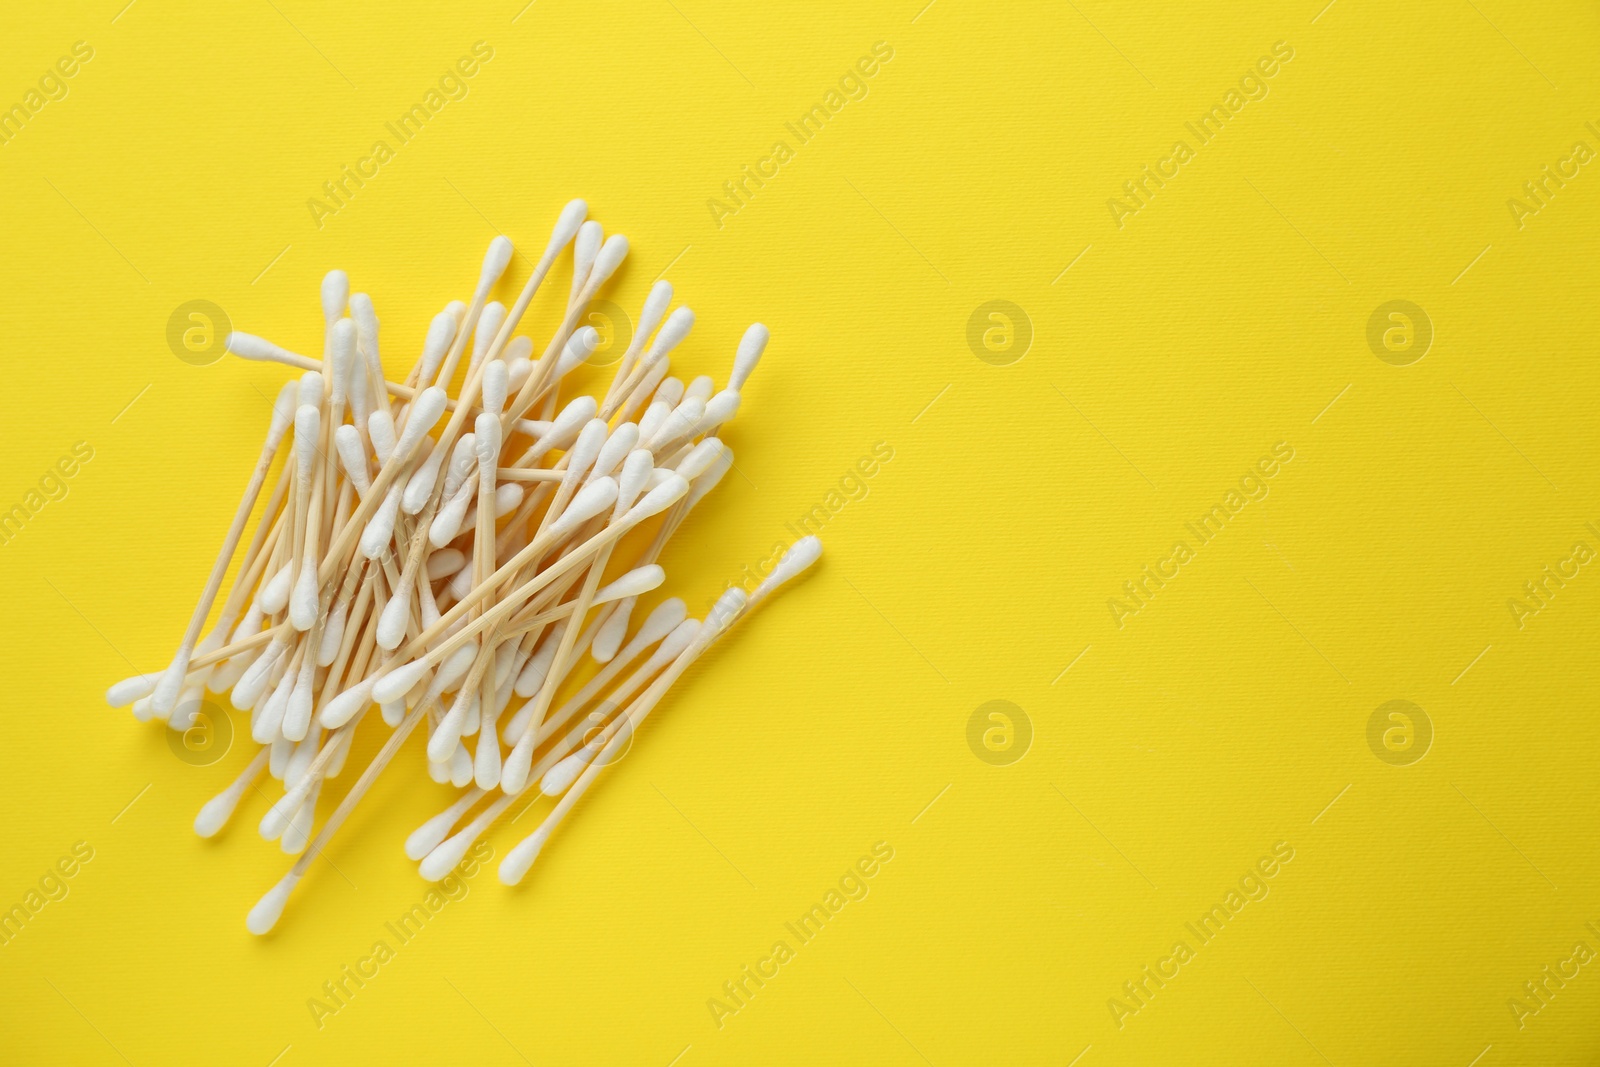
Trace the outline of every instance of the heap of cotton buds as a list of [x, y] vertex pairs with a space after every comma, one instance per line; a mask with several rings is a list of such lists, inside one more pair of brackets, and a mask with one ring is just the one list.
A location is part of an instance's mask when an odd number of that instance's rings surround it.
[[[686, 385], [669, 375], [669, 355], [694, 325], [689, 308], [668, 312], [673, 287], [657, 281], [605, 394], [560, 401], [562, 378], [592, 355], [599, 337], [581, 318], [628, 253], [624, 236], [604, 236], [580, 199], [566, 205], [529, 280], [510, 309], [488, 298], [513, 256], [504, 236], [491, 242], [470, 305], [453, 302], [433, 319], [419, 358], [403, 383], [385, 380], [373, 303], [336, 270], [323, 280], [324, 348], [316, 360], [245, 333], [229, 335], [232, 354], [301, 369], [278, 395], [260, 456], [184, 637], [168, 668], [113, 684], [107, 701], [184, 731], [205, 691], [228, 692], [261, 749], [238, 779], [201, 809], [194, 827], [203, 838], [220, 832], [264, 766], [285, 790], [260, 820], [260, 833], [300, 859], [248, 914], [248, 930], [262, 935], [274, 927], [294, 887], [419, 723], [428, 722], [427, 766], [433, 779], [465, 789], [458, 800], [407, 838], [405, 850], [429, 879], [441, 878], [516, 800], [533, 789], [560, 800], [534, 833], [508, 852], [498, 871], [505, 884], [519, 883], [549, 836], [686, 669], [750, 609], [819, 558], [817, 539], [798, 541], [754, 593], [730, 586], [703, 620], [689, 619], [682, 599], [665, 600], [628, 636], [636, 600], [665, 579], [656, 559], [688, 514], [732, 466], [732, 453], [715, 434], [738, 410], [741, 390], [762, 355], [769, 333], [757, 323], [744, 334], [727, 388], [715, 393], [709, 376]], [[565, 315], [537, 361], [531, 340], [514, 332], [557, 257], [573, 244], [573, 279]], [[323, 782], [340, 772], [356, 732], [376, 703], [390, 732], [380, 750], [318, 830], [315, 811]], [[282, 467], [211, 630], [200, 636], [278, 456]], [[611, 565], [622, 536], [648, 522], [657, 530], [628, 570]], [[605, 666], [563, 702], [554, 699], [585, 652]], [[484, 798], [491, 798], [460, 830], [455, 827]], [[523, 702], [501, 725], [514, 696]]]

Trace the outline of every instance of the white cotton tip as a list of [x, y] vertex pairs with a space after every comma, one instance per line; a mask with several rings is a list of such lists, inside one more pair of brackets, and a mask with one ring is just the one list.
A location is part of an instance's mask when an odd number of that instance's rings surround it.
[[435, 486], [439, 481], [440, 469], [445, 459], [444, 450], [435, 448], [427, 458], [419, 464], [406, 484], [401, 497], [401, 507], [409, 515], [415, 515], [421, 512], [433, 494]]
[[621, 647], [637, 599], [632, 597], [622, 599], [596, 632], [590, 647], [590, 655], [598, 662], [603, 664], [611, 662]]
[[614, 511], [615, 515], [619, 516], [635, 503], [640, 493], [644, 491], [654, 471], [653, 458], [650, 452], [644, 449], [637, 449], [628, 454], [618, 478], [619, 489]]
[[539, 831], [520, 842], [508, 853], [498, 868], [498, 876], [503, 885], [514, 886], [521, 882], [544, 846], [547, 836]]
[[594, 595], [593, 604], [599, 604], [621, 599], [625, 597], [635, 597], [659, 587], [665, 579], [664, 569], [655, 563], [633, 569], [614, 581], [598, 589]]
[[284, 777], [288, 760], [292, 754], [295, 747], [294, 743], [279, 735], [272, 740], [269, 754], [268, 771], [273, 778], [281, 781]]
[[676, 472], [692, 482], [712, 466], [725, 449], [723, 443], [717, 437], [708, 437], [692, 447], [675, 468]]
[[317, 448], [321, 416], [320, 408], [313, 403], [302, 403], [295, 413], [295, 452], [297, 463], [297, 477], [303, 481], [311, 477], [318, 457]]
[[673, 597], [662, 602], [646, 617], [634, 639], [643, 648], [662, 640], [687, 619], [687, 606], [681, 598]]
[[340, 459], [342, 468], [360, 495], [364, 496], [371, 486], [371, 481], [367, 460], [360, 433], [354, 425], [344, 424], [337, 428], [334, 435], [335, 447]]
[[696, 424], [695, 432], [700, 433], [709, 432], [733, 418], [740, 406], [741, 396], [738, 390], [730, 388], [721, 391], [705, 404], [704, 412]]
[[380, 465], [388, 462], [397, 444], [393, 416], [386, 406], [381, 406], [372, 410], [367, 419], [367, 431]]
[[514, 684], [513, 690], [516, 695], [525, 698], [533, 696], [543, 685], [566, 625], [565, 621], [557, 624], [545, 637], [523, 668]]
[[436, 686], [440, 692], [451, 691], [467, 675], [477, 655], [478, 647], [474, 641], [468, 641], [446, 657], [437, 675]]
[[470, 754], [463, 744], [458, 742], [448, 762], [449, 778], [451, 784], [458, 788], [466, 787], [473, 782], [473, 762]]
[[727, 627], [748, 603], [749, 597], [741, 587], [733, 586], [724, 591], [706, 617], [704, 625], [712, 629], [712, 637]]
[[684, 398], [697, 398], [703, 401], [709, 400], [715, 391], [715, 386], [712, 378], [706, 374], [696, 377], [688, 386]]
[[435, 552], [428, 556], [425, 566], [427, 576], [430, 581], [436, 581], [455, 574], [465, 562], [465, 555], [460, 550], [447, 548]]
[[683, 382], [675, 377], [668, 377], [661, 382], [652, 398], [654, 403], [665, 403], [669, 409], [677, 405], [685, 396], [686, 388]]
[[429, 852], [419, 865], [419, 872], [424, 881], [437, 882], [448, 876], [462, 860], [476, 839], [475, 835], [464, 830], [447, 839]]
[[330, 327], [344, 315], [350, 292], [348, 275], [342, 270], [335, 269], [330, 271], [325, 275], [321, 285], [321, 302], [326, 324]]
[[571, 241], [584, 223], [587, 213], [587, 203], [581, 199], [575, 199], [566, 204], [554, 226], [545, 253], [545, 258], [551, 258]]
[[251, 664], [231, 690], [230, 699], [236, 710], [247, 711], [251, 709], [264, 690], [275, 662], [284, 652], [286, 645], [275, 639], [264, 653]]
[[480, 734], [474, 756], [474, 783], [479, 789], [488, 790], [496, 788], [499, 784], [502, 765], [500, 743], [491, 724], [486, 721], [485, 727]]
[[475, 498], [473, 494], [467, 491], [469, 487], [463, 484], [455, 495], [448, 500], [443, 507], [439, 508], [430, 526], [428, 536], [429, 544], [436, 549], [441, 549], [450, 543], [460, 532], [468, 508]]
[[495, 518], [502, 518], [516, 509], [521, 503], [524, 498], [525, 490], [522, 485], [515, 483], [506, 483], [498, 486], [494, 493], [495, 509]]
[[[290, 693], [296, 676], [287, 672], [267, 699], [259, 715], [254, 717], [251, 726], [253, 740], [258, 744], [269, 744], [282, 740], [281, 727], [287, 708]], [[274, 772], [275, 776], [281, 777], [281, 769]]]
[[524, 382], [531, 367], [531, 360], [534, 344], [531, 336], [519, 335], [509, 341], [499, 357], [509, 366], [514, 383], [513, 388], [520, 388], [522, 381], [515, 381], [519, 373], [523, 375]]
[[258, 832], [264, 840], [273, 841], [281, 837], [294, 815], [300, 808], [310, 787], [305, 789], [292, 788], [276, 801], [263, 816], [258, 826]]
[[[389, 599], [380, 615], [376, 635], [376, 644], [386, 651], [392, 651], [399, 647], [405, 636], [411, 617], [411, 604], [410, 589], [406, 588]], [[380, 702], [388, 698], [379, 697]]]
[[352, 319], [342, 318], [333, 324], [331, 332], [331, 355], [332, 371], [331, 398], [335, 405], [344, 405], [348, 401], [350, 382], [357, 364], [356, 345], [356, 328]]
[[130, 707], [131, 714], [137, 722], [148, 722], [153, 718], [154, 712], [151, 706], [151, 697], [147, 696], [136, 699]]
[[649, 490], [641, 500], [631, 508], [622, 521], [630, 525], [644, 520], [664, 510], [684, 497], [688, 491], [688, 481], [676, 474], [672, 474], [661, 484]]
[[241, 797], [242, 793], [231, 786], [206, 802], [197, 814], [194, 823], [194, 830], [199, 837], [209, 839], [221, 831], [230, 820]]
[[597, 459], [608, 437], [609, 428], [604, 420], [596, 418], [587, 422], [567, 455], [567, 474], [568, 478], [581, 476], [590, 469]]
[[442, 312], [450, 317], [457, 327], [464, 320], [468, 307], [465, 301], [454, 299], [447, 303]]
[[126, 707], [136, 700], [150, 695], [165, 672], [155, 672], [135, 675], [113, 684], [106, 690], [106, 699], [109, 706], [115, 708]]
[[296, 381], [292, 380], [284, 383], [274, 402], [273, 411], [268, 433], [268, 446], [275, 448], [292, 424], [297, 404], [298, 386]]
[[248, 914], [246, 924], [250, 933], [258, 936], [265, 935], [275, 927], [292, 892], [299, 880], [300, 876], [291, 871], [261, 898]]
[[446, 501], [453, 497], [464, 481], [476, 469], [476, 434], [470, 431], [458, 438], [453, 450], [443, 486], [442, 496]]
[[563, 759], [547, 772], [541, 780], [539, 788], [544, 795], [554, 797], [561, 796], [587, 767], [592, 754], [587, 749], [581, 749]]
[[592, 326], [584, 326], [575, 331], [565, 347], [557, 365], [556, 374], [558, 378], [563, 376], [590, 357], [598, 344], [599, 337], [597, 329]]
[[[190, 684], [182, 687], [174, 706], [164, 717], [170, 728], [181, 733], [190, 729], [199, 713], [199, 703], [204, 694], [203, 686]], [[201, 677], [209, 676], [210, 668], [206, 668], [199, 673]], [[152, 711], [157, 714], [161, 714], [152, 701]]]
[[280, 849], [287, 855], [297, 855], [303, 852], [309, 842], [314, 825], [317, 787], [314, 785], [311, 793], [291, 820], [280, 841]]
[[815, 563], [822, 553], [822, 544], [819, 538], [813, 535], [801, 539], [791, 546], [773, 570], [758, 586], [751, 599], [758, 600], [768, 596], [780, 586], [796, 577]]
[[571, 401], [557, 416], [548, 432], [536, 442], [533, 451], [537, 454], [556, 448], [565, 448], [598, 413], [598, 401], [591, 395], [583, 394]]
[[[392, 728], [398, 726], [404, 719], [407, 709], [403, 700], [388, 702], [380, 705], [380, 712], [385, 724]], [[332, 777], [331, 771], [327, 777]]]
[[434, 762], [442, 762], [453, 761], [455, 750], [459, 745], [470, 696], [466, 693], [461, 693], [453, 703], [448, 713], [439, 721], [428, 741], [426, 748], [428, 759]]
[[764, 324], [754, 323], [747, 329], [738, 347], [728, 388], [737, 391], [741, 390], [761, 359], [770, 336], [768, 328]]
[[399, 485], [393, 485], [364, 528], [360, 541], [360, 549], [364, 557], [370, 560], [376, 560], [384, 554], [392, 538], [403, 487]]
[[253, 650], [236, 655], [217, 665], [207, 686], [213, 692], [228, 693], [258, 656], [258, 651]]
[[550, 525], [546, 534], [553, 540], [558, 540], [571, 534], [578, 526], [609, 508], [617, 499], [618, 485], [616, 480], [608, 476], [590, 482], [577, 493], [558, 519]]
[[533, 757], [534, 733], [533, 729], [526, 729], [526, 733], [512, 747], [506, 758], [506, 766], [501, 767], [501, 793], [520, 793], [528, 784], [528, 774], [533, 773]]
[[385, 672], [374, 681], [370, 689], [370, 698], [382, 704], [402, 698], [421, 678], [429, 668], [426, 658], [408, 663]]
[[433, 386], [426, 389], [415, 398], [403, 433], [396, 447], [402, 457], [417, 445], [439, 420], [445, 411], [448, 397], [444, 389], [437, 386]]
[[471, 361], [475, 365], [481, 362], [489, 347], [495, 338], [505, 318], [507, 311], [506, 306], [497, 301], [490, 301], [485, 307], [475, 328]]
[[692, 310], [686, 307], [679, 307], [670, 314], [658, 333], [645, 358], [645, 363], [655, 363], [675, 349], [688, 335], [694, 324], [695, 316]]
[[656, 388], [667, 375], [670, 369], [670, 358], [663, 357], [651, 366], [647, 367], [643, 377], [628, 396], [623, 406], [630, 412], [647, 403]]
[[649, 337], [658, 327], [671, 303], [674, 293], [671, 283], [663, 279], [653, 285], [640, 311], [636, 332], [636, 336], [640, 338]]
[[630, 422], [622, 424], [610, 433], [599, 453], [594, 465], [592, 476], [612, 475], [636, 446], [639, 438], [639, 426]]
[[292, 561], [284, 565], [263, 587], [259, 597], [259, 604], [266, 615], [276, 615], [287, 606], [292, 578]]
[[342, 643], [348, 616], [348, 603], [341, 599], [332, 608], [323, 628], [315, 664], [320, 667], [327, 667], [333, 662]]
[[604, 237], [602, 225], [595, 220], [587, 220], [578, 229], [574, 245], [573, 292], [581, 290], [589, 277], [602, 245]]
[[[509, 358], [505, 360], [508, 370], [507, 390], [510, 395], [517, 395], [531, 377], [534, 365], [530, 359], [525, 356], [520, 356], [516, 358]], [[525, 338], [517, 338], [516, 341], [528, 340]]]
[[661, 429], [672, 409], [672, 402], [665, 400], [653, 400], [639, 421], [640, 435], [642, 440], [648, 443], [654, 442], [660, 433]]
[[300, 406], [304, 407], [309, 403], [313, 408], [322, 405], [323, 380], [321, 371], [309, 370], [300, 376], [300, 384], [297, 396], [300, 402]]
[[285, 781], [288, 788], [296, 790], [307, 789], [307, 774], [320, 748], [322, 739], [318, 738], [315, 742], [297, 744], [286, 768]]
[[614, 274], [626, 257], [630, 248], [628, 239], [624, 235], [616, 234], [607, 239], [595, 259], [587, 285], [592, 289], [596, 289], [607, 281]]
[[372, 681], [368, 678], [334, 697], [322, 710], [319, 716], [319, 723], [323, 728], [332, 730], [342, 726], [372, 702]]
[[498, 418], [504, 409], [509, 389], [510, 370], [506, 361], [497, 359], [489, 363], [484, 369], [481, 386], [484, 409]]
[[704, 624], [698, 619], [686, 618], [681, 622], [666, 636], [647, 662], [649, 669], [659, 669], [677, 658], [698, 636]]
[[450, 597], [459, 600], [465, 597], [467, 593], [471, 591], [475, 583], [474, 570], [470, 561], [460, 569], [451, 581], [446, 590]]
[[431, 382], [438, 370], [453, 341], [459, 325], [457, 318], [448, 309], [437, 315], [431, 320], [422, 351], [419, 370], [419, 382], [425, 383]]
[[376, 355], [379, 324], [370, 295], [366, 293], [353, 293], [348, 300], [350, 313], [356, 327], [358, 345], [364, 350]]
[[430, 760], [427, 764], [429, 777], [437, 784], [448, 784], [450, 780], [449, 765], [434, 762]]
[[[478, 464], [481, 478], [484, 471], [488, 471], [491, 475], [497, 465], [502, 445], [502, 433], [498, 415], [485, 411], [478, 416], [474, 425], [474, 450]], [[501, 363], [495, 364], [504, 367]]]
[[686, 505], [691, 509], [721, 482], [723, 478], [732, 467], [734, 455], [732, 449], [724, 446], [711, 466], [695, 480]]
[[660, 450], [693, 434], [705, 413], [706, 403], [698, 398], [685, 398], [670, 414], [663, 422], [655, 440], [651, 442], [651, 447], [656, 450]]
[[228, 334], [225, 340], [225, 346], [228, 352], [241, 358], [254, 361], [283, 361], [283, 357], [294, 355], [285, 349], [259, 336], [239, 331], [233, 331]]
[[482, 265], [479, 282], [479, 291], [486, 291], [494, 285], [504, 273], [510, 263], [514, 250], [512, 242], [504, 236], [496, 236], [491, 242], [486, 252]]
[[522, 705], [502, 727], [501, 732], [501, 741], [507, 745], [515, 745], [521, 738], [526, 729], [534, 707], [534, 702], [530, 700]]
[[315, 622], [319, 612], [320, 602], [316, 562], [308, 559], [302, 565], [291, 594], [289, 617], [292, 625], [296, 630], [303, 633], [311, 629]]
[[404, 844], [404, 852], [408, 859], [418, 862], [435, 850], [449, 835], [462, 812], [460, 801], [429, 819], [409, 835]]

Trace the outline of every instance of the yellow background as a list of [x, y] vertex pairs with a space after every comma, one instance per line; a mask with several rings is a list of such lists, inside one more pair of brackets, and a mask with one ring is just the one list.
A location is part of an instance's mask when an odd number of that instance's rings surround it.
[[[1174, 4], [905, 2], [781, 8], [705, 0], [433, 4], [107, 2], [10, 9], [0, 33], [0, 101], [13, 102], [80, 39], [95, 56], [0, 153], [7, 385], [0, 503], [9, 508], [78, 440], [95, 456], [0, 554], [9, 607], [0, 626], [10, 698], [0, 802], [8, 812], [0, 900], [8, 908], [79, 840], [96, 855], [0, 954], [0, 1060], [10, 1063], [606, 1063], [1499, 1064], [1594, 1063], [1600, 979], [1588, 966], [1520, 1029], [1506, 1002], [1600, 926], [1594, 563], [1518, 630], [1505, 603], [1600, 524], [1595, 341], [1600, 176], [1592, 162], [1519, 229], [1505, 202], [1600, 125], [1593, 4], [1461, 0]], [[727, 436], [740, 465], [668, 554], [668, 586], [699, 610], [882, 441], [895, 455], [824, 528], [825, 561], [697, 669], [514, 892], [485, 870], [320, 1031], [306, 1004], [426, 891], [399, 843], [455, 793], [426, 780], [414, 741], [301, 887], [274, 937], [250, 938], [243, 914], [290, 862], [253, 832], [267, 800], [252, 795], [222, 839], [198, 841], [191, 817], [249, 758], [247, 738], [209, 768], [175, 760], [159, 728], [103, 706], [105, 684], [170, 657], [251, 464], [280, 367], [180, 362], [164, 337], [174, 307], [208, 298], [243, 328], [305, 351], [318, 343], [320, 276], [338, 266], [375, 299], [391, 370], [409, 366], [431, 314], [469, 289], [496, 231], [535, 251], [571, 196], [635, 249], [610, 293], [631, 315], [663, 269], [700, 318], [674, 369], [724, 377], [745, 324], [766, 321], [774, 339]], [[895, 859], [741, 1011], [716, 1027], [707, 1003], [879, 840]], [[1106, 605], [1279, 440], [1295, 458], [1121, 630]], [[1295, 850], [1269, 888], [1119, 1030], [1107, 1006], [1280, 840]], [[305, 204], [481, 39], [494, 59], [319, 230]], [[1121, 230], [1106, 204], [1282, 40], [1295, 58]], [[1368, 316], [1394, 298], [1425, 308], [1435, 339], [1419, 363], [1392, 367], [1367, 347]], [[1435, 736], [1421, 762], [1390, 766], [1368, 748], [1367, 719], [1394, 698], [1422, 707]], [[968, 718], [991, 699], [1020, 706], [1034, 735], [1023, 760], [992, 767], [968, 749]], [[1034, 340], [1009, 366], [979, 361], [965, 336], [974, 308], [1000, 298], [1025, 309]], [[880, 40], [895, 55], [808, 145], [784, 132]], [[705, 203], [781, 137], [796, 157], [719, 229]], [[489, 835], [498, 858], [533, 818]]]

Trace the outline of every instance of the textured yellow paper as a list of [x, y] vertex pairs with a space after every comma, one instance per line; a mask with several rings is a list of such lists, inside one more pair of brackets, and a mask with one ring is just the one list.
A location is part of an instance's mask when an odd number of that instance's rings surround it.
[[[1600, 1048], [1600, 836], [1594, 820], [1600, 527], [1595, 309], [1600, 215], [1600, 17], [1589, 3], [1303, 1], [1212, 5], [893, 3], [776, 6], [701, 1], [340, 4], [109, 2], [11, 10], [1, 45], [0, 186], [4, 196], [5, 437], [0, 572], [9, 594], [0, 633], [9, 684], [0, 908], [23, 907], [0, 945], [6, 1063], [725, 1063], [1538, 1065], [1591, 1063]], [[102, 704], [108, 681], [162, 666], [181, 632], [255, 455], [281, 369], [212, 358], [219, 320], [315, 353], [322, 272], [340, 266], [376, 301], [389, 368], [404, 373], [434, 312], [468, 291], [495, 232], [535, 251], [572, 195], [635, 248], [608, 297], [630, 316], [663, 271], [700, 318], [675, 367], [724, 379], [740, 332], [759, 318], [775, 338], [727, 435], [739, 464], [663, 561], [696, 614], [807, 528], [822, 527], [824, 563], [697, 668], [514, 892], [496, 884], [492, 859], [432, 902], [399, 843], [455, 794], [425, 780], [415, 739], [305, 882], [273, 938], [248, 937], [243, 913], [289, 862], [254, 833], [267, 798], [252, 795], [225, 837], [202, 843], [188, 830], [196, 809], [250, 758], [242, 736], [218, 762], [177, 759], [162, 730]], [[534, 825], [539, 809], [486, 838], [497, 858]], [[369, 731], [338, 790], [376, 746]]]

